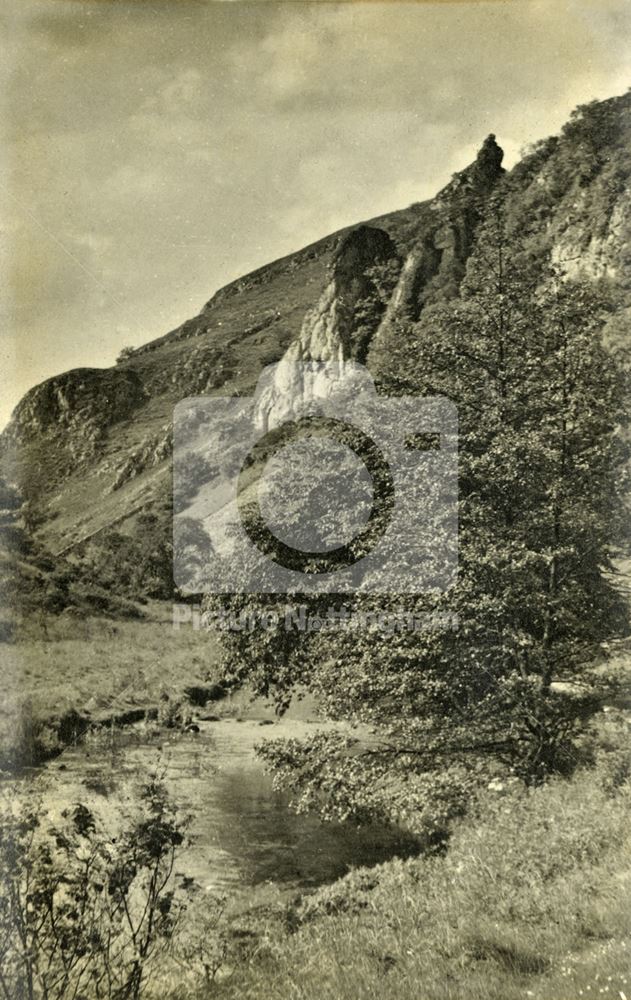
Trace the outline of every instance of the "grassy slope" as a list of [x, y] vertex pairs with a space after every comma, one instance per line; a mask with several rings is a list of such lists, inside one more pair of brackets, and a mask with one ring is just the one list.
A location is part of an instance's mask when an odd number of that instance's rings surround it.
[[20, 725], [47, 724], [73, 710], [97, 720], [101, 717], [121, 715], [131, 709], [156, 707], [162, 690], [178, 692], [185, 686], [210, 683], [216, 679], [218, 657], [217, 642], [211, 632], [194, 630], [189, 626], [175, 630], [172, 625], [172, 606], [155, 603], [147, 608], [147, 618], [141, 621], [116, 621], [72, 615], [34, 617], [27, 620], [17, 644], [3, 646], [3, 696], [0, 702], [0, 750], [16, 742], [16, 730]]
[[629, 719], [608, 716], [600, 731], [600, 761], [594, 770], [579, 771], [572, 781], [555, 781], [535, 791], [486, 792], [476, 812], [457, 828], [446, 856], [390, 862], [372, 871], [360, 869], [302, 903], [293, 919], [300, 925], [295, 932], [271, 930], [267, 948], [248, 966], [239, 966], [217, 993], [226, 1000], [423, 1000], [577, 1000], [581, 997], [631, 998], [631, 841], [628, 820], [631, 805]]

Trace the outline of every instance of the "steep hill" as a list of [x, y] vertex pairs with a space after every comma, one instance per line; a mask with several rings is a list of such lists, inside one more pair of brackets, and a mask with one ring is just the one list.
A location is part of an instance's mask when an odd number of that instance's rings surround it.
[[193, 319], [126, 356], [112, 369], [76, 369], [42, 383], [24, 396], [0, 440], [0, 454], [7, 479], [16, 484], [27, 504], [41, 544], [53, 553], [94, 562], [111, 587], [116, 587], [115, 563], [124, 561], [126, 546], [148, 571], [135, 577], [135, 586], [157, 596], [168, 596], [168, 571], [156, 571], [156, 562], [167, 557], [171, 502], [171, 423], [174, 404], [186, 396], [202, 394], [251, 395], [261, 367], [284, 357], [355, 357], [363, 361], [379, 328], [398, 317], [417, 319], [425, 304], [456, 295], [491, 193], [501, 196], [512, 224], [526, 234], [534, 253], [550, 255], [568, 275], [581, 270], [595, 279], [605, 278], [619, 285], [624, 299], [628, 301], [630, 211], [628, 194], [631, 94], [579, 108], [559, 136], [539, 142], [509, 174], [501, 169], [502, 152], [492, 135], [485, 140], [473, 165], [455, 176], [433, 199], [334, 234], [247, 275], [219, 290]]

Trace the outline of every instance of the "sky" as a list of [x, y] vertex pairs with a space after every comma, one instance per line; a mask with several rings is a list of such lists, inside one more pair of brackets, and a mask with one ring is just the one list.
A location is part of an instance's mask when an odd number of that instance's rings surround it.
[[485, 135], [494, 131], [510, 166], [527, 144], [559, 130], [575, 105], [627, 90], [631, 29], [631, 5], [625, 0], [456, 0], [370, 2], [161, 0], [6, 0], [0, 19], [3, 36], [0, 189], [0, 278], [3, 291], [0, 330], [0, 426], [29, 387], [68, 368], [109, 366], [123, 347], [148, 342], [196, 314], [217, 288], [250, 270], [344, 226], [430, 197], [473, 158]]

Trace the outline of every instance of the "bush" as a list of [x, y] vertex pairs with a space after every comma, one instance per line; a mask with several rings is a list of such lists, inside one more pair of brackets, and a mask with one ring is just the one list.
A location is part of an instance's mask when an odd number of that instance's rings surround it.
[[13, 707], [11, 725], [0, 749], [0, 766], [10, 771], [34, 765], [57, 753], [61, 746], [57, 730], [44, 718], [36, 714], [30, 701], [26, 699]]
[[189, 707], [177, 696], [175, 692], [164, 689], [160, 691], [157, 720], [159, 725], [169, 728], [177, 728], [182, 729], [187, 727], [192, 722], [192, 713]]
[[86, 807], [78, 804], [63, 813], [61, 825], [45, 827], [34, 797], [5, 796], [0, 819], [3, 846], [0, 855], [0, 993], [6, 1000], [45, 998], [49, 1000], [86, 996], [116, 1000], [136, 1000], [142, 992], [149, 972], [174, 933], [182, 907], [174, 899], [170, 882], [176, 856], [184, 840], [184, 832], [160, 782], [152, 778], [140, 791], [140, 805], [116, 839], [106, 834]]

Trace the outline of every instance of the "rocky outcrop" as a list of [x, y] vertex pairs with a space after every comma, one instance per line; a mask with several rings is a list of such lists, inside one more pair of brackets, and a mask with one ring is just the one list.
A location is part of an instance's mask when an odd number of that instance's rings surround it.
[[397, 318], [414, 321], [418, 319], [425, 304], [438, 299], [450, 298], [456, 294], [475, 240], [477, 228], [483, 216], [485, 204], [504, 172], [502, 166], [503, 152], [492, 133], [484, 142], [474, 162], [463, 171], [455, 175], [452, 180], [437, 196], [430, 205], [430, 216], [421, 228], [416, 244], [406, 258], [399, 281], [386, 311], [380, 329], [387, 328]]
[[15, 445], [23, 447], [34, 441], [51, 438], [61, 441], [73, 460], [80, 463], [92, 457], [98, 450], [113, 425], [129, 417], [147, 398], [140, 378], [135, 371], [115, 369], [76, 369], [48, 380], [29, 391], [13, 413], [11, 421], [3, 436], [3, 449]]
[[73, 370], [45, 381], [28, 392], [12, 415], [12, 426], [16, 432], [44, 432], [51, 427], [57, 428], [71, 425], [80, 416], [89, 421], [98, 417], [100, 425], [107, 426], [126, 416], [144, 399], [144, 392], [139, 377], [135, 372], [127, 370], [82, 368]]
[[574, 111], [559, 137], [552, 137], [537, 144], [511, 172], [511, 191], [506, 202], [516, 230], [528, 236], [539, 253], [549, 253], [551, 261], [565, 278], [612, 279], [622, 291], [630, 292], [631, 238], [631, 167], [629, 159], [631, 140], [631, 91], [622, 97], [591, 103]]
[[579, 194], [573, 205], [576, 212], [563, 232], [559, 233], [552, 246], [551, 259], [567, 278], [585, 277], [595, 279], [603, 278], [622, 279], [629, 263], [626, 259], [631, 245], [631, 200], [627, 186], [613, 202], [605, 220], [600, 219], [601, 224], [596, 232], [592, 227], [585, 226], [584, 217], [580, 211], [581, 201], [586, 201], [587, 193]]
[[172, 362], [167, 370], [156, 368], [144, 375], [143, 383], [149, 395], [157, 395], [162, 391], [177, 390], [179, 396], [198, 395], [207, 393], [221, 385], [232, 375], [235, 365], [234, 353], [227, 347], [220, 348], [212, 344], [201, 344], [197, 346], [191, 346]]
[[[374, 269], [389, 263], [397, 269], [400, 265], [395, 244], [386, 232], [375, 227], [361, 225], [341, 238], [329, 266], [329, 279], [316, 306], [306, 315], [298, 338], [289, 348], [277, 366], [273, 380], [263, 390], [257, 403], [256, 420], [258, 427], [265, 430], [290, 416], [296, 405], [303, 405], [307, 396], [315, 390], [313, 381], [304, 382], [300, 364], [313, 361], [342, 363], [353, 360], [363, 361], [367, 344], [377, 324], [384, 305], [380, 301]], [[327, 381], [327, 391], [331, 391], [331, 385]]]
[[158, 434], [149, 436], [130, 454], [121, 461], [104, 463], [100, 470], [104, 474], [112, 476], [112, 483], [107, 492], [114, 492], [118, 490], [128, 482], [140, 475], [148, 469], [153, 468], [172, 456], [173, 444], [173, 429], [171, 424], [165, 424]]
[[305, 317], [298, 340], [286, 353], [300, 360], [341, 360], [356, 359], [361, 352], [360, 331], [364, 334], [364, 316], [359, 308], [376, 293], [375, 281], [370, 273], [372, 268], [398, 258], [395, 244], [385, 231], [371, 226], [359, 226], [341, 239], [329, 267], [330, 278], [317, 304]]

